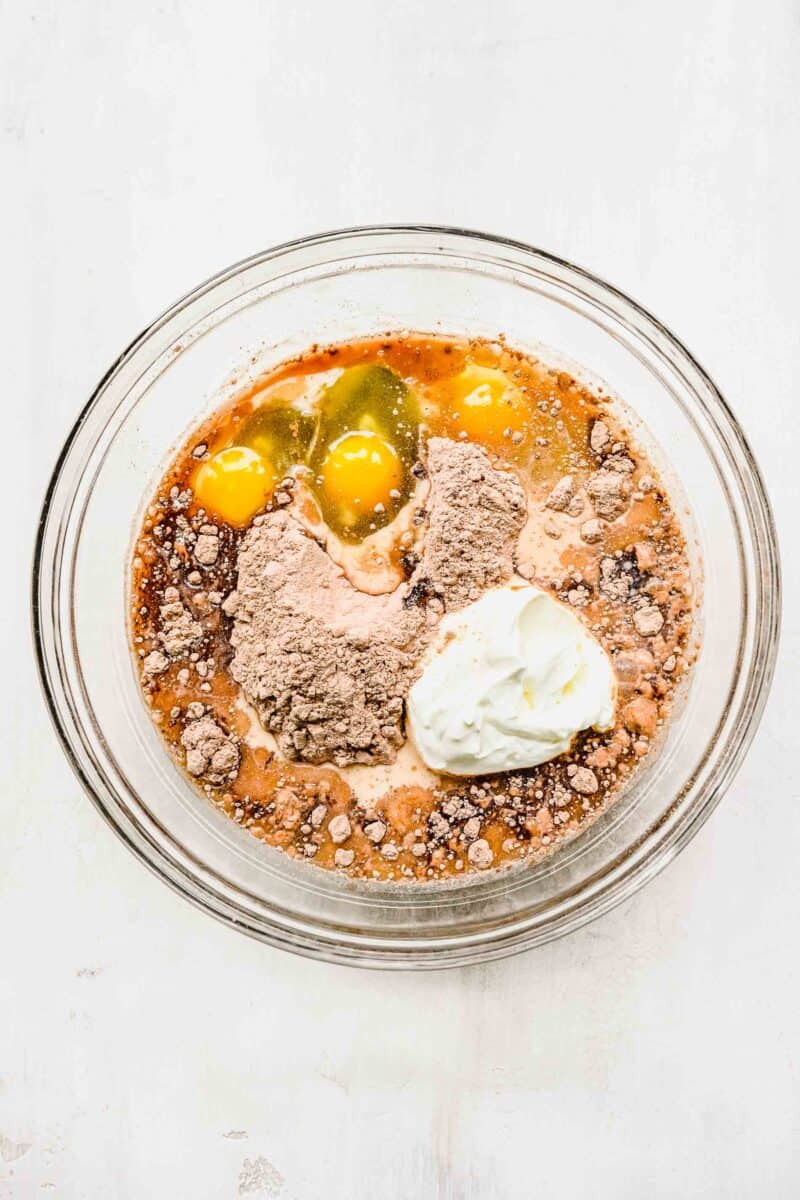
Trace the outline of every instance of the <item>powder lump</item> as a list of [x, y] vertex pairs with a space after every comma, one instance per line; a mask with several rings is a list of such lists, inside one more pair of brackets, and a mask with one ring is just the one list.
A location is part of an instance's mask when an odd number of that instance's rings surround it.
[[212, 785], [219, 785], [236, 777], [239, 767], [240, 757], [238, 748], [234, 740], [209, 716], [202, 716], [188, 722], [181, 736], [181, 742], [186, 751], [186, 769], [193, 777], [202, 778]]
[[403, 704], [429, 619], [422, 608], [404, 609], [400, 593], [373, 597], [357, 591], [319, 545], [284, 510], [270, 513], [246, 533], [238, 557], [237, 606], [231, 640], [234, 651], [230, 672], [251, 700], [263, 725], [275, 734], [281, 752], [289, 758], [342, 765], [390, 761], [403, 740], [402, 726]]
[[511, 577], [515, 544], [526, 518], [526, 500], [523, 488], [512, 473], [492, 467], [486, 451], [477, 445], [436, 437], [428, 442], [428, 470], [431, 487], [428, 503], [428, 517], [421, 560], [416, 577], [429, 583], [443, 598], [446, 610], [458, 609], [479, 598], [486, 589], [501, 584]]

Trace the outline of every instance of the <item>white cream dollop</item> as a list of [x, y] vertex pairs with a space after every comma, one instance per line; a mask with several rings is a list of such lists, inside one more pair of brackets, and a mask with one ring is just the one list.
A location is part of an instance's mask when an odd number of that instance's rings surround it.
[[486, 774], [537, 766], [567, 751], [576, 733], [587, 728], [608, 729], [613, 725], [617, 690], [613, 666], [601, 645], [568, 607], [535, 586], [517, 579], [490, 591], [469, 606], [442, 619], [437, 640], [408, 699], [409, 727], [421, 757], [430, 769], [455, 776]]

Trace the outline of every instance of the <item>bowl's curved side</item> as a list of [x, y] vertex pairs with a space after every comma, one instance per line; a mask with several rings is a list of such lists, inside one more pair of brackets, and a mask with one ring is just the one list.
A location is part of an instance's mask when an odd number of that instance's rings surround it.
[[[776, 661], [780, 615], [780, 568], [775, 527], [763, 479], [743, 433], [714, 382], [676, 336], [636, 302], [587, 271], [522, 243], [481, 233], [428, 226], [378, 226], [332, 232], [278, 246], [242, 261], [206, 281], [164, 312], [128, 346], [103, 377], [70, 432], [47, 487], [37, 531], [31, 581], [31, 614], [37, 667], [50, 716], [73, 771], [101, 814], [137, 857], [185, 898], [233, 927], [270, 944], [324, 960], [382, 967], [435, 968], [500, 957], [557, 938], [611, 909], [659, 872], [690, 840], [716, 807], [742, 761], [763, 712]], [[566, 295], [579, 295], [681, 378], [714, 445], [737, 532], [743, 602], [737, 668], [710, 756], [646, 837], [620, 851], [596, 877], [587, 876], [543, 912], [531, 908], [485, 926], [424, 935], [365, 932], [260, 904], [186, 849], [121, 780], [110, 778], [103, 757], [108, 748], [87, 733], [91, 723], [77, 659], [73, 583], [83, 512], [93, 484], [92, 464], [104, 439], [112, 438], [111, 420], [125, 405], [133, 385], [202, 333], [218, 312], [261, 284], [264, 271], [274, 280], [310, 269], [322, 255], [340, 264], [386, 249], [398, 254], [445, 254], [526, 271]]]

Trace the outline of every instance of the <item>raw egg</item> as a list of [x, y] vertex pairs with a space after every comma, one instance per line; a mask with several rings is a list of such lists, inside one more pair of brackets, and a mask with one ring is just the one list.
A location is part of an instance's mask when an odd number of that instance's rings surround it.
[[528, 408], [524, 397], [503, 372], [498, 369], [469, 364], [449, 385], [451, 403], [450, 422], [456, 432], [465, 432], [469, 439], [499, 447], [515, 434], [525, 434], [528, 424]]
[[344, 369], [334, 383], [324, 390], [321, 397], [319, 427], [307, 460], [317, 481], [317, 493], [325, 520], [336, 533], [348, 540], [359, 540], [390, 524], [409, 497], [413, 486], [412, 468], [417, 459], [420, 415], [417, 399], [400, 376], [382, 364], [366, 363]]
[[265, 404], [255, 410], [242, 424], [236, 432], [237, 445], [246, 446], [254, 450], [271, 464], [276, 472], [286, 474], [293, 465], [304, 460], [316, 430], [317, 422], [316, 417], [292, 407]]
[[265, 506], [274, 488], [276, 477], [271, 461], [248, 446], [231, 446], [219, 452], [201, 465], [195, 477], [194, 490], [196, 500], [206, 509], [214, 513], [232, 526], [244, 526]]
[[401, 459], [411, 464], [415, 461], [418, 450], [419, 409], [416, 398], [401, 378], [393, 371], [383, 365], [373, 364], [362, 364], [345, 369], [335, 383], [323, 392], [321, 411], [321, 445], [328, 446], [342, 433], [352, 431], [366, 431], [378, 433], [389, 441]]
[[403, 482], [403, 467], [400, 457], [390, 442], [377, 433], [362, 430], [345, 433], [331, 444], [322, 465], [321, 482], [326, 499], [339, 508], [347, 525], [352, 525], [381, 505], [385, 509], [394, 506], [392, 492], [398, 492]]

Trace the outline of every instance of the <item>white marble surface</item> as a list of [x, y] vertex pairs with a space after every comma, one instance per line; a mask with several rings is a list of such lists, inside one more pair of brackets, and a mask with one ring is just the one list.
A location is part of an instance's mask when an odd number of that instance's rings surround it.
[[[2, 398], [3, 598], [2, 835], [0, 839], [0, 1197], [214, 1198], [277, 1195], [283, 1200], [583, 1198], [794, 1197], [800, 1192], [798, 783], [799, 541], [792, 526], [798, 467], [798, 251], [800, 17], [795, 0], [678, 0], [671, 4], [481, 0], [327, 4], [17, 0], [2, 7]], [[360, 973], [295, 959], [238, 937], [187, 906], [136, 864], [82, 796], [53, 739], [33, 675], [27, 625], [27, 570], [38, 505], [60, 442], [94, 382], [123, 345], [161, 308], [207, 274], [262, 246], [321, 228], [402, 219], [464, 224], [526, 239], [587, 265], [632, 293], [676, 329], [713, 373], [741, 418], [764, 467], [783, 536], [788, 598], [780, 669], [763, 727], [726, 801], [678, 862], [631, 902], [570, 939], [499, 965], [419, 976]]]

